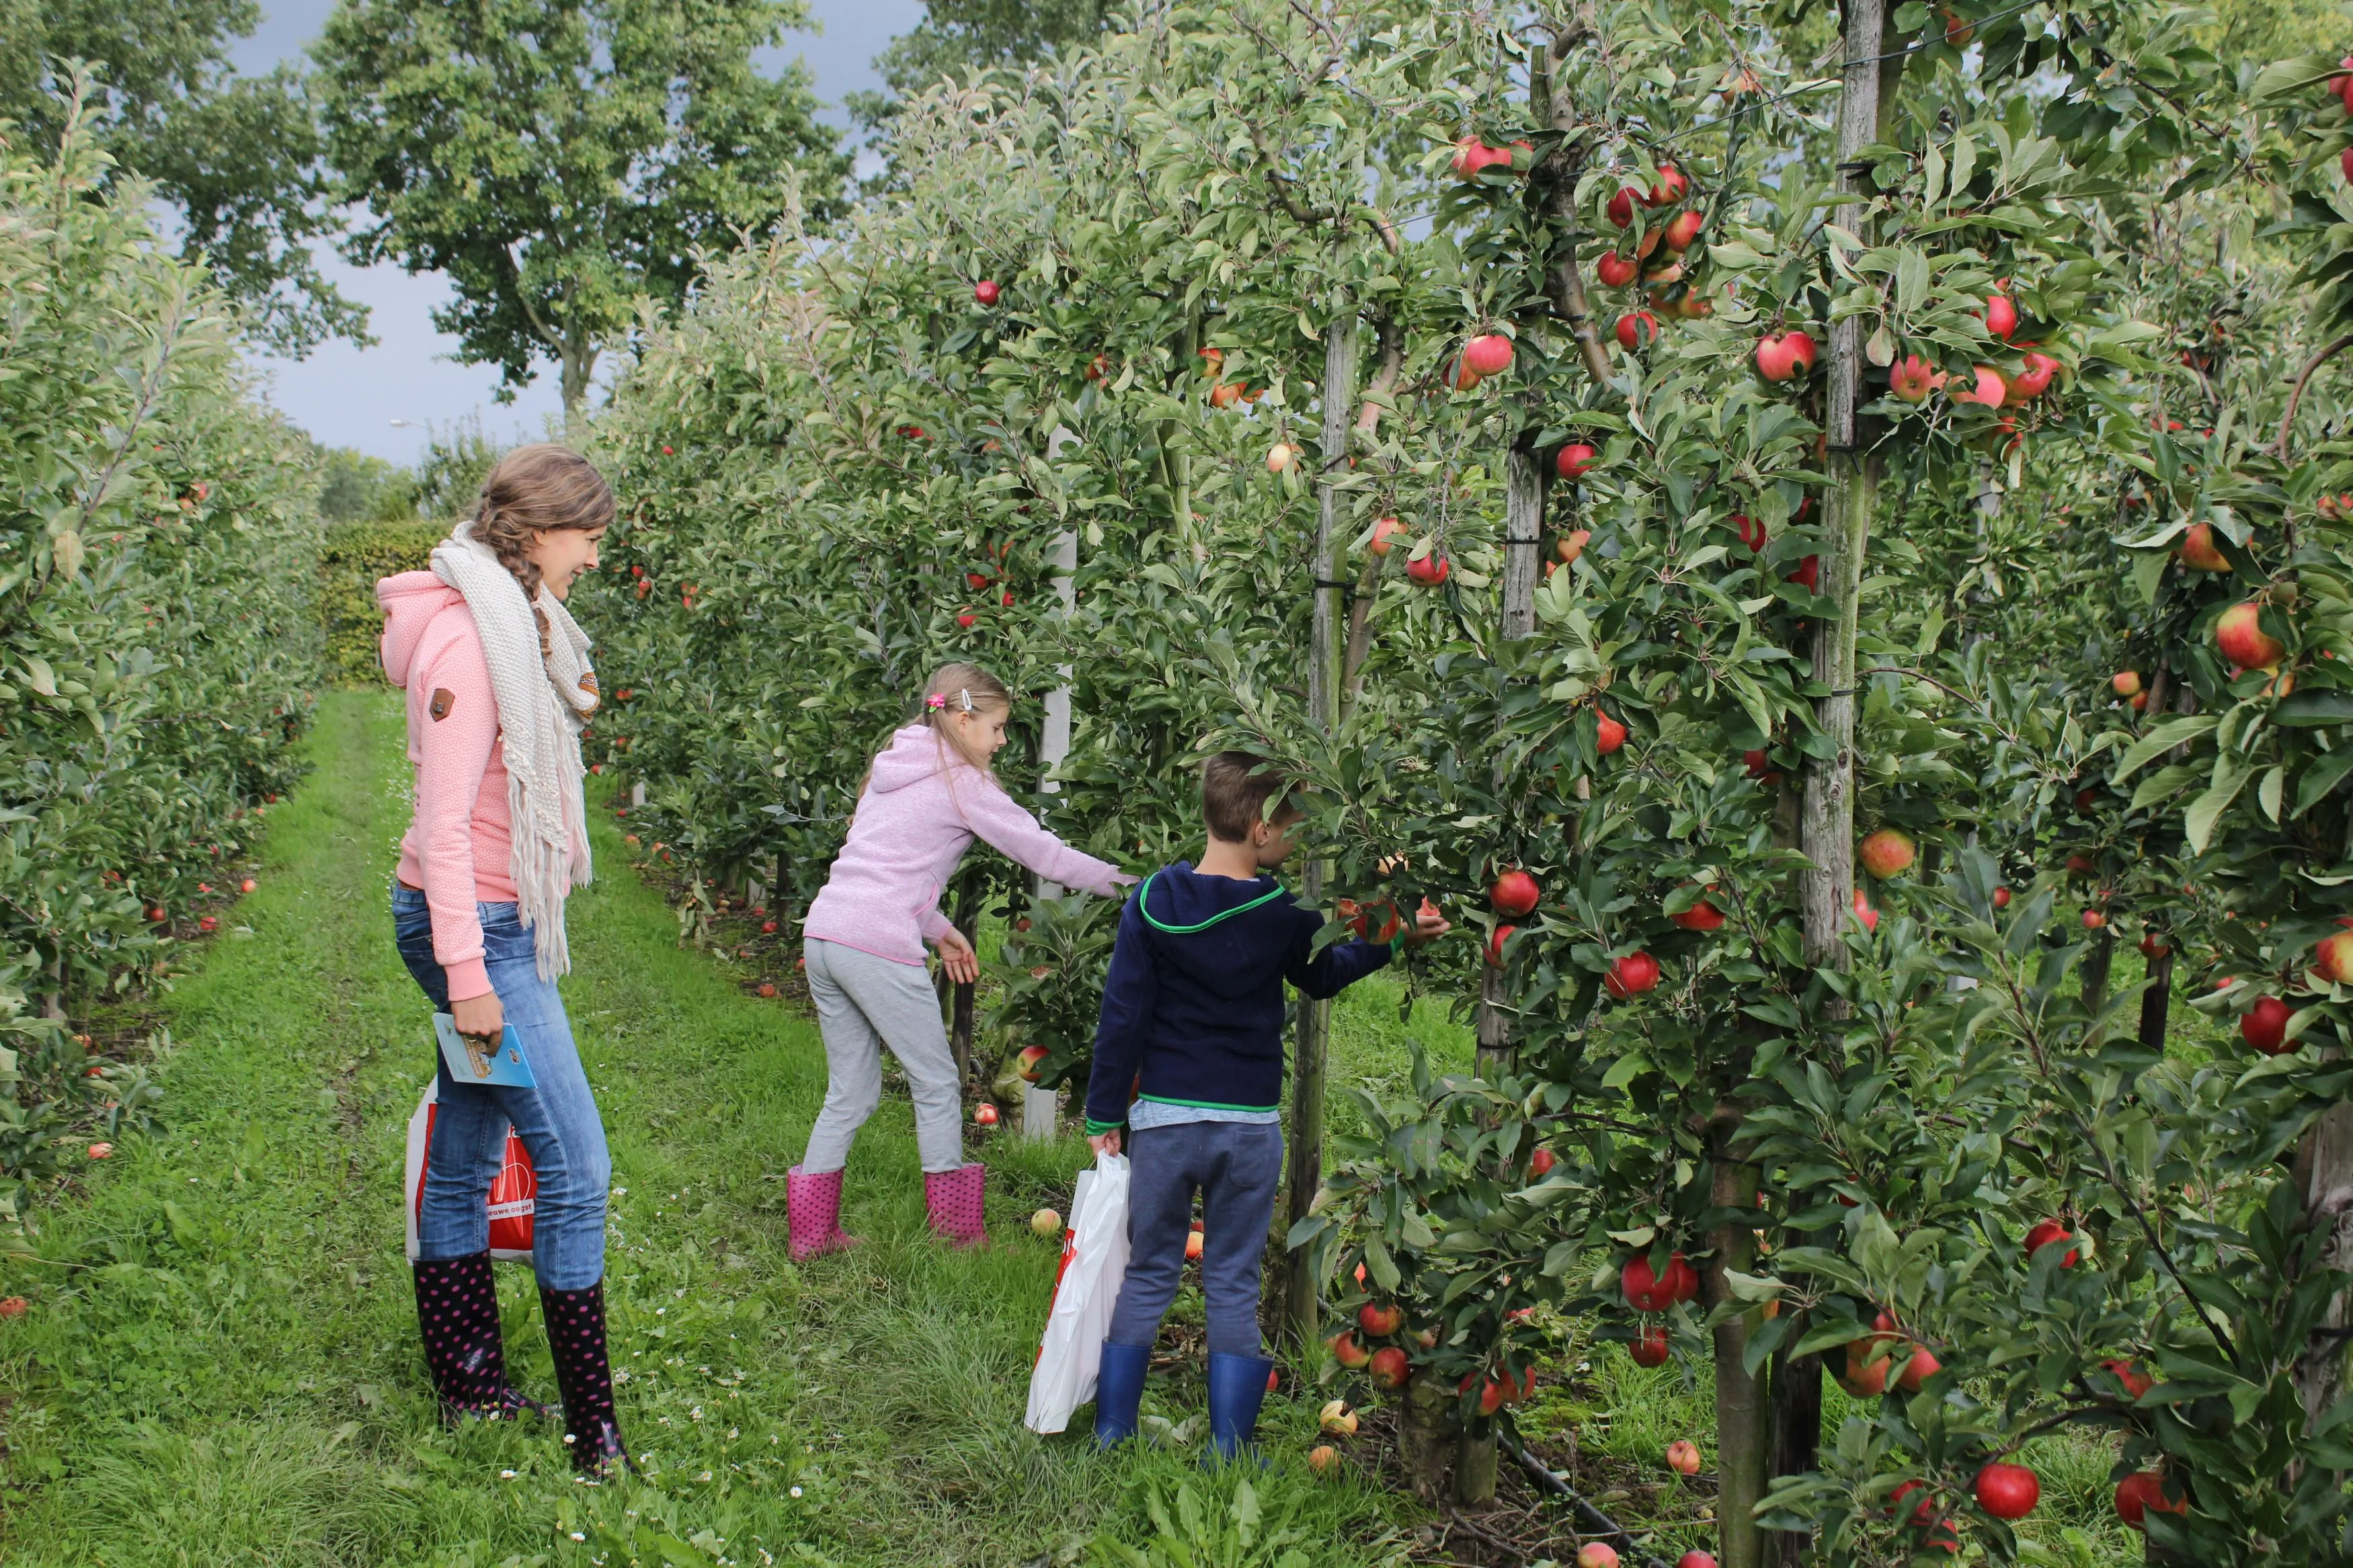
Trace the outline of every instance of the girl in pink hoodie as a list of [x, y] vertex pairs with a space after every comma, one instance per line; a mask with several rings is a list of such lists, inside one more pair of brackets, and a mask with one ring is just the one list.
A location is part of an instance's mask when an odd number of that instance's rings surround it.
[[853, 1137], [880, 1100], [881, 1047], [896, 1055], [911, 1083], [931, 1227], [956, 1246], [981, 1240], [984, 1167], [962, 1158], [961, 1087], [923, 951], [925, 941], [936, 947], [950, 978], [969, 983], [978, 973], [974, 949], [937, 909], [938, 896], [976, 837], [1047, 879], [1113, 898], [1133, 878], [1062, 843], [1006, 794], [988, 769], [989, 760], [1005, 741], [1011, 697], [1000, 681], [975, 666], [944, 665], [930, 679], [916, 721], [893, 733], [862, 784], [846, 841], [805, 921], [807, 974], [828, 1057], [829, 1088], [802, 1162], [788, 1172], [789, 1251], [797, 1260], [858, 1243], [839, 1229], [841, 1174]]

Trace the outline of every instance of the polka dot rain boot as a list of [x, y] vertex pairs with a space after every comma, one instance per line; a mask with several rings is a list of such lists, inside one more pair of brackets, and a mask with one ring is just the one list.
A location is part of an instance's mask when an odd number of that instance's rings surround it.
[[508, 1419], [528, 1411], [546, 1415], [547, 1407], [521, 1394], [509, 1384], [503, 1360], [502, 1337], [491, 1258], [487, 1251], [450, 1259], [418, 1259], [412, 1268], [422, 1341], [444, 1422], [452, 1425], [466, 1417]]
[[607, 1479], [630, 1462], [617, 1421], [607, 1338], [603, 1282], [582, 1289], [565, 1290], [540, 1288], [543, 1313], [563, 1404], [565, 1436], [575, 1469], [595, 1479]]
[[798, 1165], [787, 1172], [787, 1206], [790, 1258], [797, 1262], [823, 1254], [845, 1250], [861, 1244], [862, 1238], [842, 1233], [839, 1222], [843, 1173], [839, 1170], [814, 1174], [806, 1174]]
[[986, 1245], [983, 1206], [985, 1165], [968, 1163], [953, 1172], [925, 1173], [925, 1190], [930, 1226], [935, 1234], [959, 1249]]

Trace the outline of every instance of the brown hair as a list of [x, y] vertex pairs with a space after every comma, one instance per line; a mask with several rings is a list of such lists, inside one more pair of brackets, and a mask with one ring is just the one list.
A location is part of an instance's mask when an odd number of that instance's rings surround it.
[[1247, 752], [1225, 752], [1209, 756], [1202, 767], [1202, 805], [1208, 829], [1213, 837], [1228, 843], [1248, 843], [1253, 825], [1269, 818], [1269, 799], [1281, 801], [1289, 795], [1293, 782], [1260, 759]]
[[1011, 696], [1008, 688], [995, 676], [975, 665], [952, 661], [938, 668], [927, 681], [915, 721], [932, 728], [943, 743], [954, 745], [963, 759], [982, 773], [989, 772], [989, 758], [976, 757], [965, 751], [955, 729], [946, 722], [950, 714], [984, 709], [1011, 709]]
[[520, 582], [538, 620], [543, 655], [550, 630], [537, 603], [542, 584], [540, 568], [526, 553], [536, 533], [557, 529], [586, 531], [610, 526], [617, 508], [609, 485], [586, 458], [554, 443], [533, 443], [516, 448], [501, 458], [482, 481], [473, 517], [473, 536], [488, 547]]

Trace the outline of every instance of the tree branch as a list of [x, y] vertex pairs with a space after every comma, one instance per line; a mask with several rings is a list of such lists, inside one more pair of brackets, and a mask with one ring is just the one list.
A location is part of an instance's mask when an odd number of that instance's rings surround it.
[[2312, 357], [2302, 369], [2295, 383], [2282, 420], [2274, 456], [2284, 463], [2291, 428], [2306, 384], [2323, 363], [2353, 345], [2353, 334], [2345, 334], [2334, 340]]

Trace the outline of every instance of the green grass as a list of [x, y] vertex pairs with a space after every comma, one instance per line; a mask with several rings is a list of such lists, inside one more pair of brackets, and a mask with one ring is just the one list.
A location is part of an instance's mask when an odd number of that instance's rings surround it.
[[[607, 1125], [616, 1167], [608, 1284], [624, 1427], [651, 1472], [644, 1484], [575, 1486], [546, 1425], [438, 1426], [416, 1339], [399, 1218], [403, 1133], [431, 1059], [419, 997], [391, 948], [385, 889], [407, 810], [397, 708], [378, 693], [331, 698], [311, 747], [317, 772], [272, 821], [255, 893], [237, 909], [251, 935], [216, 942], [157, 1009], [180, 1045], [165, 1069], [167, 1122], [40, 1212], [36, 1260], [0, 1261], [0, 1291], [30, 1297], [29, 1315], [0, 1326], [1, 1556], [13, 1564], [470, 1564], [696, 1562], [988, 1565], [1070, 1559], [1095, 1531], [1144, 1538], [1146, 1492], [1190, 1484], [1220, 1519], [1235, 1478], [1201, 1478], [1189, 1454], [1140, 1450], [1099, 1459], [1083, 1432], [1041, 1440], [1020, 1426], [1028, 1374], [1052, 1286], [1056, 1250], [1021, 1223], [1042, 1202], [1060, 1203], [1088, 1157], [1083, 1142], [989, 1139], [991, 1249], [952, 1256], [927, 1239], [908, 1104], [892, 1096], [861, 1136], [850, 1172], [847, 1221], [870, 1245], [800, 1269], [786, 1262], [783, 1183], [824, 1091], [816, 1027], [789, 1003], [760, 1000], [709, 955], [678, 947], [676, 918], [627, 868], [617, 835], [599, 814], [600, 879], [572, 903], [576, 970], [565, 992]], [[1278, 1467], [1252, 1482], [1266, 1514], [1291, 1518], [1313, 1564], [1379, 1562], [1402, 1505], [1356, 1480], [1310, 1481], [1295, 1460], [1312, 1442], [1314, 1401], [1271, 1400], [1262, 1433]], [[526, 1389], [554, 1393], [529, 1270], [501, 1267], [511, 1360]], [[1381, 1074], [1402, 1071], [1392, 995], [1362, 998]], [[1146, 1407], [1181, 1419], [1199, 1406], [1198, 1377], [1151, 1391]]]
[[[1097, 1531], [1140, 1542], [1155, 1533], [1149, 1503], [1193, 1489], [1209, 1536], [1231, 1516], [1235, 1475], [1202, 1476], [1188, 1452], [1138, 1449], [1100, 1459], [1083, 1433], [1040, 1440], [1021, 1427], [1027, 1377], [1051, 1289], [1056, 1250], [1022, 1223], [1040, 1205], [1064, 1208], [1085, 1144], [989, 1135], [991, 1249], [951, 1256], [928, 1240], [907, 1100], [892, 1094], [858, 1142], [846, 1218], [869, 1246], [798, 1269], [786, 1262], [783, 1182], [824, 1092], [822, 1048], [804, 1011], [749, 991], [785, 954], [761, 946], [745, 966], [679, 946], [677, 917], [628, 869], [617, 831], [597, 813], [601, 879], [571, 906], [577, 969], [565, 991], [616, 1155], [608, 1285], [623, 1422], [649, 1478], [598, 1489], [575, 1484], [544, 1424], [438, 1427], [416, 1341], [398, 1206], [404, 1129], [431, 1061], [419, 997], [392, 950], [384, 892], [408, 808], [397, 707], [379, 693], [343, 693], [322, 709], [310, 783], [272, 817], [256, 893], [154, 1011], [180, 1045], [164, 1066], [166, 1123], [38, 1211], [36, 1260], [0, 1258], [0, 1293], [28, 1296], [31, 1312], [0, 1329], [0, 1559], [14, 1564], [557, 1564], [685, 1563], [1004, 1565], [1076, 1562]], [[1676, 1481], [1661, 1458], [1675, 1436], [1712, 1447], [1712, 1396], [1683, 1363], [1646, 1373], [1563, 1323], [1564, 1373], [1526, 1413], [1532, 1435], [1577, 1438], [1582, 1480], [1629, 1524], [1656, 1523], [1676, 1548], [1705, 1543], [1708, 1489]], [[1424, 1513], [1349, 1465], [1317, 1481], [1302, 1469], [1323, 1393], [1270, 1400], [1261, 1436], [1276, 1468], [1251, 1479], [1257, 1507], [1320, 1568], [1398, 1561]], [[1335, 1012], [1332, 1082], [1403, 1096], [1417, 1041], [1441, 1071], [1468, 1068], [1472, 1036], [1429, 995], [1401, 1022], [1402, 978], [1382, 973], [1345, 994]], [[2107, 1514], [2105, 1442], [2060, 1436], [2040, 1445], [2047, 1544]], [[501, 1267], [511, 1360], [527, 1390], [554, 1394], [530, 1273]], [[1200, 1408], [1196, 1373], [1152, 1387], [1145, 1410], [1181, 1423]], [[2053, 1562], [2120, 1564], [2131, 1545], [2109, 1524]], [[1198, 1324], [1198, 1292], [1187, 1290], [1171, 1321]], [[1335, 1096], [1334, 1127], [1354, 1123], [1354, 1106]]]

